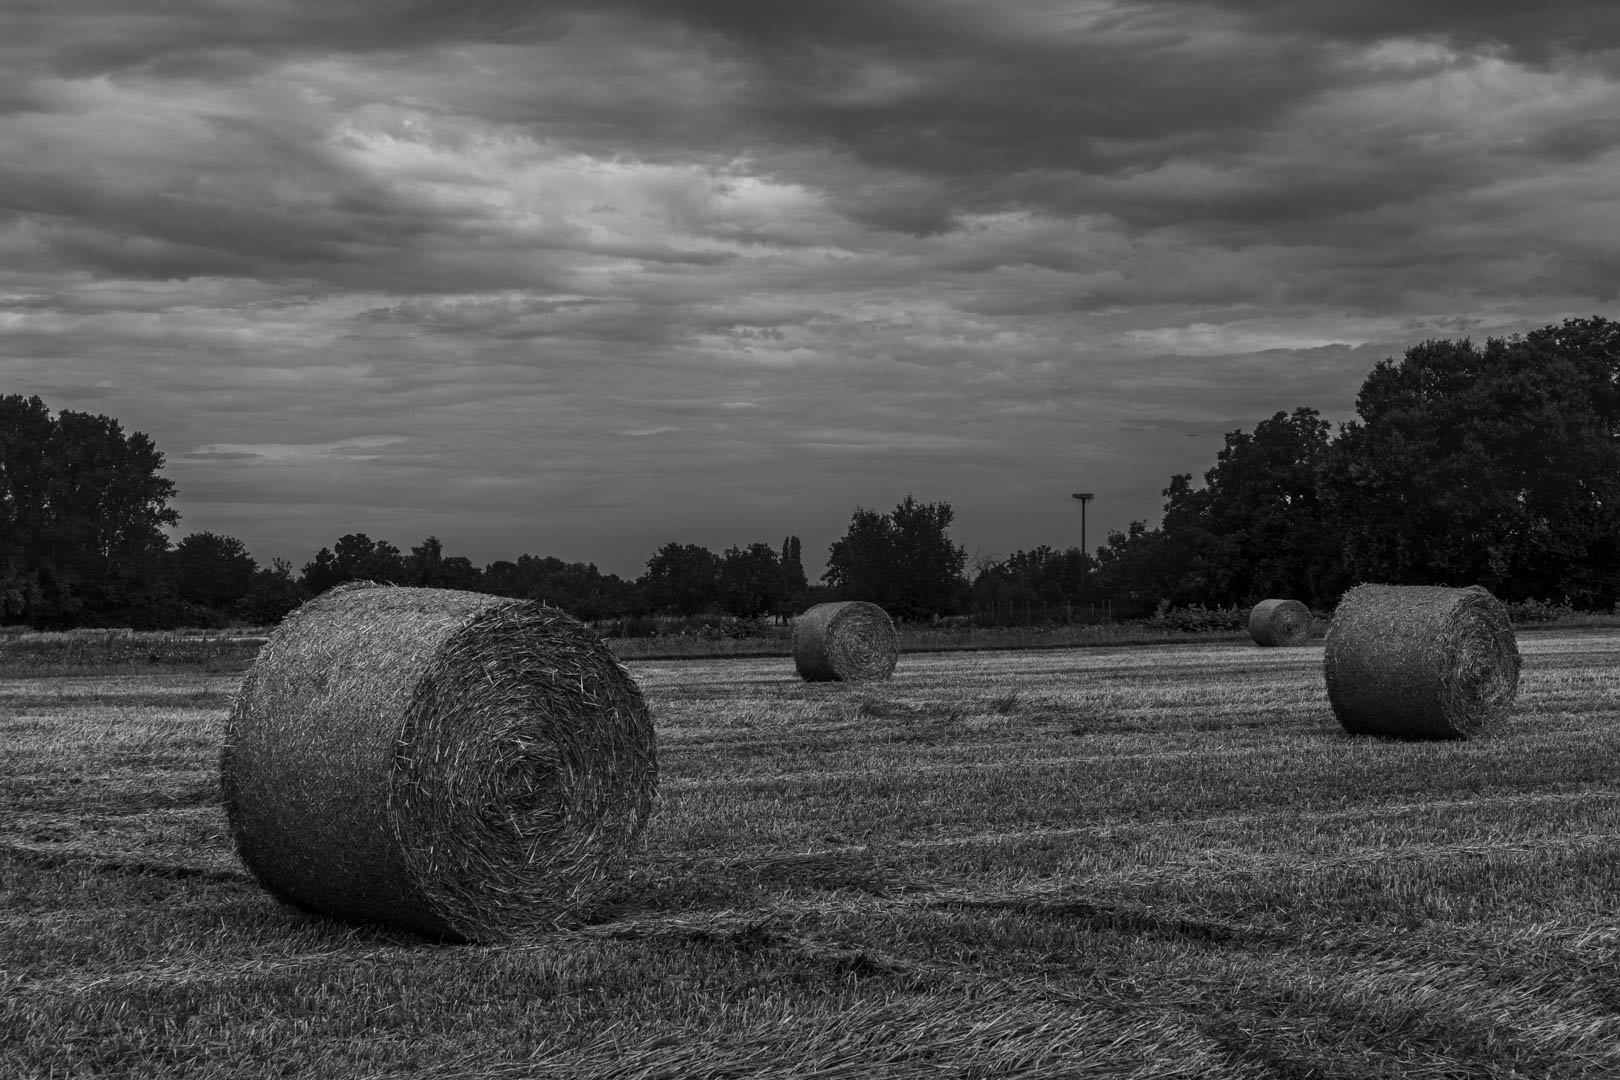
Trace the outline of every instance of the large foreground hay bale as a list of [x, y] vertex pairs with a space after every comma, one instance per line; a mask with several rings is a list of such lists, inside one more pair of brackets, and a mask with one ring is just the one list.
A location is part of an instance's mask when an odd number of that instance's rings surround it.
[[1248, 627], [1252, 640], [1260, 646], [1301, 646], [1308, 641], [1311, 622], [1310, 610], [1302, 603], [1291, 599], [1267, 599], [1258, 603], [1251, 611]]
[[1516, 692], [1521, 660], [1505, 607], [1484, 588], [1366, 585], [1351, 589], [1339, 603], [1326, 636], [1324, 669], [1328, 696], [1336, 717], [1348, 732], [1419, 738], [1468, 737], [1510, 708]]
[[267, 890], [284, 902], [346, 920], [373, 922], [452, 940], [490, 941], [570, 920], [610, 883], [649, 815], [657, 779], [651, 719], [638, 687], [593, 632], [559, 610], [533, 603], [457, 591], [358, 585], [332, 589], [295, 611], [272, 634], [243, 683], [228, 722], [222, 758], [222, 789], [230, 829], [243, 862]]
[[810, 608], [795, 621], [793, 636], [794, 661], [799, 675], [806, 680], [873, 680], [889, 678], [898, 660], [897, 638], [891, 619], [881, 607], [861, 600], [820, 604]]

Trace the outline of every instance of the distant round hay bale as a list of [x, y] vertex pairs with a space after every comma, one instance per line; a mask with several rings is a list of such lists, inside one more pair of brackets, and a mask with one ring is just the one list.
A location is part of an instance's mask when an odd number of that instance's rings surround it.
[[793, 650], [796, 669], [803, 679], [812, 681], [841, 680], [847, 681], [887, 679], [892, 673], [898, 660], [898, 644], [893, 624], [887, 613], [877, 605], [859, 600], [818, 604], [796, 618], [793, 634]]
[[1260, 602], [1251, 610], [1248, 627], [1252, 640], [1260, 646], [1298, 646], [1307, 643], [1311, 622], [1310, 610], [1302, 603], [1291, 599], [1267, 599]]
[[1326, 636], [1324, 668], [1327, 692], [1335, 715], [1347, 732], [1417, 738], [1452, 738], [1472, 736], [1510, 708], [1516, 693], [1521, 660], [1505, 607], [1484, 588], [1366, 585], [1351, 589], [1340, 602]]
[[593, 632], [562, 612], [540, 604], [458, 591], [361, 585], [332, 589], [294, 611], [272, 634], [246, 677], [230, 714], [221, 761], [222, 792], [231, 833], [247, 869], [278, 899], [307, 910], [458, 941], [494, 941], [572, 920], [612, 882], [650, 813], [657, 779], [651, 718], [637, 686]]

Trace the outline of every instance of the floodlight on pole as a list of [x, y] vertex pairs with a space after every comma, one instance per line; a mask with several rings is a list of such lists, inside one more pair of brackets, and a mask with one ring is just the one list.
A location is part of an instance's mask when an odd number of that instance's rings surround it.
[[1082, 562], [1081, 595], [1082, 601], [1087, 594], [1087, 569], [1089, 561], [1086, 544], [1086, 505], [1095, 497], [1093, 493], [1076, 493], [1071, 496], [1080, 502], [1082, 517], [1082, 542], [1081, 546]]

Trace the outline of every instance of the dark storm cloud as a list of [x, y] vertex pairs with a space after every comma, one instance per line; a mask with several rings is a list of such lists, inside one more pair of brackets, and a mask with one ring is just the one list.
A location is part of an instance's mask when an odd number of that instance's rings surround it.
[[926, 51], [944, 41], [967, 47], [994, 35], [995, 28], [1030, 12], [1052, 15], [1092, 14], [1086, 29], [1106, 30], [1198, 20], [1210, 11], [1238, 16], [1257, 33], [1278, 37], [1372, 42], [1397, 37], [1438, 37], [1466, 46], [1498, 45], [1538, 57], [1555, 52], [1595, 53], [1620, 45], [1620, 10], [1606, 0], [1554, 0], [1530, 5], [1519, 0], [1227, 0], [1140, 0], [1101, 4], [1071, 3], [988, 5], [938, 3], [931, 0], [892, 0], [886, 3], [851, 0], [813, 5], [763, 4], [737, 0], [634, 0], [621, 6], [689, 21], [770, 56], [795, 55], [806, 41], [848, 47], [890, 42], [895, 51]]
[[1397, 37], [1430, 37], [1445, 40], [1462, 49], [1499, 48], [1517, 58], [1540, 62], [1562, 55], [1589, 55], [1620, 47], [1620, 9], [1605, 0], [1557, 0], [1545, 3], [1524, 3], [1517, 0], [1224, 0], [1196, 0], [1172, 5], [1195, 11], [1215, 8], [1246, 18], [1254, 27], [1271, 32], [1292, 32], [1315, 37], [1366, 43]]
[[533, 3], [459, 2], [455, 0], [378, 0], [364, 4], [336, 4], [318, 0], [260, 0], [243, 9], [207, 0], [171, 0], [158, 6], [109, 0], [8, 0], [4, 17], [11, 46], [6, 52], [33, 67], [71, 78], [137, 71], [177, 78], [191, 76], [234, 79], [276, 60], [309, 52], [381, 52], [455, 42], [531, 42], [555, 36], [566, 29]]
[[[1291, 154], [1276, 136], [1292, 113], [1362, 85], [1414, 78], [1467, 60], [1432, 60], [1404, 73], [1353, 70], [1325, 60], [1336, 35], [1418, 32], [1434, 21], [1359, 12], [1359, 5], [1311, 5], [1313, 20], [1256, 5], [1126, 4], [1068, 21], [1065, 7], [875, 3], [812, 6], [625, 2], [553, 8], [537, 23], [518, 5], [397, 4], [359, 14], [335, 5], [282, 3], [242, 20], [199, 3], [141, 16], [85, 7], [86, 35], [68, 35], [42, 4], [23, 9], [22, 23], [39, 26], [62, 73], [115, 70], [110, 41], [129, 70], [150, 73], [156, 59], [248, 50], [261, 58], [372, 53], [397, 82], [371, 89], [395, 101], [413, 82], [457, 107], [595, 152], [631, 152], [644, 160], [748, 149], [766, 174], [807, 184], [852, 224], [922, 238], [958, 229], [965, 214], [1013, 209], [1112, 216], [1133, 227], [1201, 226], [1215, 242], [1337, 242], [1335, 228], [1378, 229], [1367, 213], [1424, 197], [1450, 198], [1479, 184], [1484, 147], [1464, 146], [1455, 156], [1420, 152], [1402, 126], [1342, 130], [1326, 153]], [[460, 219], [412, 191], [376, 183], [293, 120], [290, 87], [276, 126], [212, 113], [200, 122], [219, 128], [192, 169], [204, 180], [230, 160], [262, 159], [279, 188], [250, 205], [213, 205], [203, 191], [166, 189], [101, 200], [26, 169], [3, 178], [14, 207], [94, 226], [103, 216], [117, 219], [113, 240], [66, 237], [71, 254], [125, 273], [149, 257], [154, 275], [239, 273], [257, 257], [287, 276], [307, 275], [395, 251], [485, 248], [455, 267], [479, 275], [482, 287], [563, 283], [518, 272], [480, 218]], [[470, 84], [445, 73], [443, 56], [460, 44], [558, 45], [560, 53], [587, 52], [602, 34], [621, 40], [620, 57], [655, 39], [663, 67], [606, 68], [594, 85], [583, 70], [570, 82], [595, 88], [558, 99], [560, 84], [513, 76]], [[1519, 154], [1526, 161], [1600, 156], [1620, 137], [1612, 118], [1579, 112], [1548, 119]], [[678, 68], [712, 67], [711, 97], [685, 101], [684, 118], [646, 107]], [[720, 254], [651, 246], [590, 249], [649, 261], [702, 262]], [[1517, 23], [1492, 7], [1477, 19], [1486, 37]], [[438, 57], [393, 66], [392, 53], [413, 47]], [[578, 245], [559, 234], [526, 239], [566, 250]], [[796, 243], [767, 225], [753, 235], [760, 242]], [[321, 89], [340, 99], [366, 92], [362, 83]], [[220, 76], [240, 81], [252, 66]]]
[[[571, 114], [557, 125], [582, 137], [632, 134], [638, 146], [655, 150], [663, 124], [671, 137], [727, 143], [828, 144], [869, 165], [958, 181], [956, 189], [920, 199], [904, 185], [880, 184], [840, 192], [853, 217], [918, 235], [944, 228], [952, 204], [973, 207], [1040, 195], [1034, 175], [1072, 171], [1112, 172], [1228, 144], [1321, 86], [1310, 48], [1292, 48], [1255, 66], [1245, 40], [1201, 40], [1197, 26], [1179, 26], [1151, 4], [1076, 27], [1046, 26], [1054, 12], [1007, 13], [993, 6], [880, 3], [807, 5], [633, 2], [549, 7], [550, 17], [537, 23], [521, 4], [404, 4], [358, 7], [313, 3], [258, 5], [248, 20], [201, 3], [140, 12], [119, 4], [28, 5], [12, 15], [32, 63], [63, 77], [118, 73], [239, 80], [277, 60], [302, 54], [378, 53], [481, 43], [520, 44], [556, 40], [582, 17], [617, 13], [621, 33], [632, 42], [650, 24], [677, 26], [700, 62], [729, 62], [731, 99], [706, 131], [696, 132], [673, 116], [639, 115], [596, 107], [597, 128], [580, 126], [580, 102], [558, 111], [537, 98], [508, 97], [508, 119], [550, 126], [555, 112]], [[1021, 189], [998, 195], [985, 178], [1026, 176]]]
[[[1178, 25], [1151, 4], [1065, 26], [1062, 9], [896, 3], [795, 6], [691, 2], [620, 5], [650, 19], [678, 20], [698, 33], [712, 51], [745, 65], [749, 84], [737, 104], [746, 123], [788, 142], [824, 141], [872, 165], [959, 179], [1084, 171], [1111, 172], [1222, 145], [1257, 129], [1302, 96], [1322, 88], [1310, 48], [1288, 50], [1256, 66], [1247, 41], [1202, 39], [1197, 25]], [[972, 192], [954, 192], [972, 204]]]

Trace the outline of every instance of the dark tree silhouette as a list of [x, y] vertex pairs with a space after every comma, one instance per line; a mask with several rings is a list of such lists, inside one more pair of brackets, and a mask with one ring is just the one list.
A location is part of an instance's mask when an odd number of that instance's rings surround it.
[[525, 553], [515, 561], [501, 560], [489, 564], [482, 573], [481, 589], [492, 594], [539, 601], [562, 609], [583, 620], [590, 621], [617, 617], [628, 613], [635, 607], [634, 588], [616, 575], [601, 573], [595, 564], [566, 562], [551, 556], [540, 558]]
[[1038, 612], [1042, 617], [1060, 619], [1068, 617], [1081, 597], [1082, 584], [1091, 571], [1079, 546], [1058, 551], [1045, 544], [1032, 549], [1017, 551], [1004, 559], [985, 558], [974, 576], [972, 591], [975, 606], [990, 615], [1004, 610], [1014, 616]]
[[163, 560], [169, 546], [163, 527], [176, 525], [180, 517], [168, 504], [175, 494], [175, 483], [159, 475], [165, 458], [145, 433], [125, 434], [117, 421], [107, 416], [64, 410], [53, 417], [40, 397], [0, 396], [0, 620], [56, 626], [112, 620], [161, 603], [165, 592]]
[[312, 561], [302, 568], [301, 585], [307, 595], [313, 596], [338, 585], [358, 580], [387, 584], [402, 584], [408, 580], [408, 568], [400, 550], [388, 541], [373, 541], [365, 533], [355, 533], [340, 537], [332, 550], [322, 547]]
[[475, 591], [482, 589], [482, 572], [465, 556], [444, 556], [442, 542], [435, 536], [429, 535], [420, 546], [414, 546], [405, 561], [405, 582], [414, 586]]
[[671, 542], [663, 546], [649, 561], [639, 584], [650, 608], [655, 611], [691, 616], [710, 609], [720, 601], [720, 559], [712, 551], [697, 545]]
[[787, 581], [781, 559], [768, 543], [752, 543], [746, 548], [730, 547], [723, 553], [720, 570], [720, 587], [722, 604], [727, 613], [740, 618], [753, 618], [775, 611], [788, 596]]
[[205, 531], [190, 534], [181, 540], [169, 556], [170, 569], [178, 595], [184, 601], [223, 611], [231, 608], [247, 597], [254, 584], [257, 565], [241, 541], [233, 537]]
[[1483, 584], [1505, 599], [1563, 599], [1585, 606], [1611, 607], [1620, 584], [1620, 324], [1598, 318], [1568, 321], [1521, 337], [1488, 340], [1482, 349], [1468, 340], [1429, 341], [1407, 350], [1402, 359], [1379, 362], [1356, 398], [1359, 420], [1348, 424], [1335, 445], [1328, 492], [1345, 527], [1344, 559], [1350, 577], [1401, 583]]
[[784, 539], [780, 561], [784, 580], [784, 586], [789, 596], [802, 592], [809, 586], [802, 559], [802, 547], [799, 537], [791, 535]]
[[922, 504], [909, 494], [890, 514], [878, 514], [875, 510], [856, 508], [845, 536], [830, 546], [827, 572], [822, 577], [840, 598], [866, 600], [884, 607], [892, 616], [921, 619], [954, 611], [965, 588], [963, 573], [967, 559], [965, 548], [952, 544], [946, 534], [954, 515], [949, 503]]
[[243, 604], [243, 612], [248, 619], [259, 625], [271, 625], [278, 622], [302, 603], [305, 597], [302, 589], [292, 575], [292, 564], [285, 559], [275, 558], [271, 567], [259, 569], [254, 576], [252, 585]]
[[1358, 417], [1333, 438], [1314, 410], [1302, 408], [1229, 435], [1203, 488], [1193, 488], [1189, 473], [1171, 477], [1162, 526], [1151, 531], [1134, 522], [1129, 534], [1113, 533], [1099, 555], [1099, 584], [1140, 602], [1219, 605], [1248, 603], [1268, 595], [1302, 599], [1327, 607], [1356, 580], [1412, 584], [1483, 584], [1505, 600], [1567, 600], [1577, 606], [1607, 610], [1620, 598], [1620, 324], [1597, 318], [1572, 320], [1509, 339], [1426, 341], [1374, 366], [1356, 399]]

